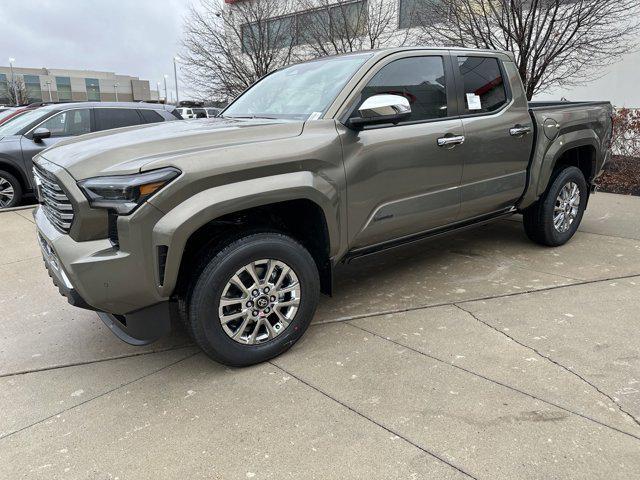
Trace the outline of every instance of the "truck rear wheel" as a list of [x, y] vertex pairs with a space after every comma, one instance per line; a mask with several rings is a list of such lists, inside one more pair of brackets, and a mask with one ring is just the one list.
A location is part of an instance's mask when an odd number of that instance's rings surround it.
[[195, 342], [211, 357], [218, 362], [235, 367], [246, 366], [266, 361], [286, 351], [301, 337], [310, 324], [318, 303], [320, 288], [319, 274], [314, 259], [304, 247], [294, 240], [284, 235], [275, 233], [258, 233], [241, 237], [224, 247], [213, 252], [193, 280], [191, 293], [188, 299], [187, 326]]
[[582, 171], [575, 167], [568, 167], [557, 172], [546, 192], [536, 204], [524, 211], [524, 226], [527, 236], [533, 241], [546, 246], [559, 246], [564, 244], [572, 238], [579, 226], [586, 208], [588, 193], [588, 187]]

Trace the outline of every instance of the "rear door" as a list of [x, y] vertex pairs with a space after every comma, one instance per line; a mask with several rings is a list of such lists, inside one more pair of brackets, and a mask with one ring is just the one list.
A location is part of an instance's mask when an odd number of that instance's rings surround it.
[[370, 126], [359, 132], [341, 126], [341, 132], [348, 189], [348, 211], [350, 248], [357, 249], [392, 241], [439, 227], [455, 221], [459, 211], [460, 197], [459, 189], [463, 165], [463, 145], [453, 143], [438, 147], [438, 139], [462, 138], [462, 123], [457, 114], [455, 85], [449, 56], [443, 51], [431, 53], [425, 52], [405, 52], [388, 56], [363, 78], [347, 105], [353, 104], [352, 110], [346, 112], [346, 116], [357, 115], [357, 107], [371, 95], [387, 93], [405, 96], [410, 102], [412, 113], [409, 119], [396, 125]]
[[526, 183], [527, 168], [533, 143], [533, 131], [527, 103], [516, 68], [513, 63], [477, 52], [453, 52], [453, 66], [455, 71], [458, 90], [458, 103], [463, 123], [465, 140], [464, 149], [466, 153], [462, 178], [460, 221], [496, 212], [513, 206], [522, 194]]
[[127, 108], [106, 108], [101, 107], [95, 108], [94, 112], [96, 127], [95, 131], [100, 131], [123, 127], [139, 125], [145, 123], [142, 118], [137, 109]]

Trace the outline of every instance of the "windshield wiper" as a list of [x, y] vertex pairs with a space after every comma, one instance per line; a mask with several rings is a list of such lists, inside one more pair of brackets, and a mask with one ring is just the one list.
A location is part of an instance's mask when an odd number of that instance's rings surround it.
[[275, 117], [260, 115], [247, 115], [245, 116], [223, 116], [223, 118], [240, 119], [269, 119], [276, 120], [279, 118]]

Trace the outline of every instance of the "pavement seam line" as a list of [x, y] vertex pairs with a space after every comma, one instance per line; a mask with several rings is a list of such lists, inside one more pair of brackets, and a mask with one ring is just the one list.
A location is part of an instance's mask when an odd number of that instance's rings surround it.
[[622, 414], [626, 416], [634, 422], [640, 428], [640, 420], [624, 409], [622, 405], [611, 396], [580, 374], [556, 360], [540, 351], [534, 347], [527, 345], [505, 332], [484, 321], [472, 312], [454, 303], [454, 306], [466, 313], [480, 323], [493, 330], [503, 335], [517, 344], [533, 352], [537, 355], [576, 377], [591, 387], [614, 404]]
[[523, 395], [567, 412], [607, 428], [640, 441], [640, 437], [598, 420], [589, 416], [537, 396], [497, 380], [491, 378], [474, 371], [458, 365], [453, 364], [433, 355], [421, 351], [415, 348], [379, 334], [358, 325], [346, 321], [347, 325], [365, 332], [373, 336], [428, 358], [490, 382]]
[[176, 365], [197, 355], [202, 353], [200, 350], [194, 353], [175, 361], [161, 367], [155, 370], [122, 384], [107, 391], [85, 400], [44, 418], [6, 434], [0, 436], [0, 441], [33, 427], [46, 421], [70, 411], [102, 397], [110, 394], [122, 388], [149, 377], [166, 369]]
[[197, 346], [194, 344], [187, 344], [185, 345], [135, 353], [119, 355], [100, 359], [75, 362], [68, 364], [61, 364], [27, 370], [0, 374], [0, 379], [8, 377], [24, 375], [54, 370], [87, 365], [142, 356], [184, 349]]
[[441, 456], [435, 453], [430, 451], [395, 431], [354, 408], [298, 376], [294, 374], [285, 368], [269, 360], [269, 363], [280, 370], [308, 387], [360, 417], [375, 425], [389, 433], [401, 439], [415, 448], [443, 463], [464, 475], [475, 480], [480, 480], [460, 467], [455, 465]]
[[537, 289], [526, 290], [490, 296], [478, 297], [450, 302], [446, 302], [382, 311], [346, 316], [313, 323], [312, 326], [344, 322], [366, 318], [414, 311], [475, 302], [514, 297], [522, 295], [526, 295], [573, 287], [626, 279], [636, 278], [640, 278], [640, 273], [635, 273], [618, 277], [613, 277], [601, 279], [588, 280], [578, 281], [574, 283], [545, 287]]
[[29, 257], [13, 261], [5, 263], [0, 264], [0, 268], [18, 263], [24, 262], [41, 258], [40, 256], [36, 256], [32, 257]]

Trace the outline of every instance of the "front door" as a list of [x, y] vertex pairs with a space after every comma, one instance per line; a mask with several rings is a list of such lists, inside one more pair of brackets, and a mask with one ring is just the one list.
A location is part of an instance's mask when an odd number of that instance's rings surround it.
[[51, 133], [51, 137], [38, 141], [32, 140], [30, 133], [21, 138], [21, 144], [23, 160], [25, 164], [26, 171], [30, 172], [32, 168], [32, 160], [34, 156], [43, 150], [69, 137], [91, 132], [91, 110], [82, 108], [84, 109], [72, 109], [53, 115], [41, 124], [34, 128], [47, 128]]
[[[370, 126], [361, 131], [354, 131], [340, 125], [346, 171], [350, 249], [358, 249], [396, 240], [449, 224], [457, 218], [460, 202], [460, 184], [463, 166], [462, 146], [454, 140], [463, 138], [462, 123], [455, 110], [455, 90], [449, 57], [441, 52], [433, 55], [417, 52], [405, 53], [387, 58], [379, 68], [365, 77], [360, 88], [361, 95], [352, 115], [357, 116], [357, 107], [367, 98], [376, 94], [388, 93], [405, 96], [409, 100], [412, 111], [410, 118], [397, 125]], [[454, 141], [440, 147], [438, 140], [444, 138]]]

